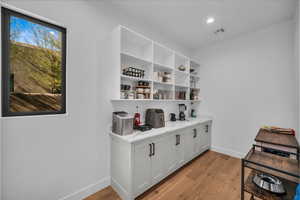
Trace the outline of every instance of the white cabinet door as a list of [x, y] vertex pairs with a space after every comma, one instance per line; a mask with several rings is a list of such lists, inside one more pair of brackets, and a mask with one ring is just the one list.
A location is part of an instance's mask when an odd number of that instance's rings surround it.
[[185, 141], [184, 136], [185, 136], [184, 131], [177, 131], [168, 136], [167, 143], [167, 155], [165, 158], [165, 159], [167, 174], [169, 174], [173, 172], [180, 167], [184, 165], [185, 160], [185, 156], [184, 141]]
[[199, 148], [198, 152], [200, 153], [205, 145], [206, 144], [205, 140], [206, 140], [204, 132], [204, 125], [202, 124], [197, 127], [197, 131], [199, 135]]
[[166, 151], [165, 164], [166, 173], [169, 174], [176, 170], [177, 164], [177, 150], [178, 136], [177, 132], [175, 133], [173, 135], [173, 133], [168, 136], [166, 143]]
[[211, 130], [210, 132], [211, 127], [209, 123], [205, 123], [207, 124], [204, 124], [203, 128], [204, 142], [203, 149], [205, 150], [209, 148], [210, 147], [211, 139], [211, 132], [210, 134]]
[[209, 149], [210, 145], [210, 127], [209, 123], [205, 123], [207, 124], [202, 124], [197, 127], [197, 129], [200, 135], [200, 146], [199, 153], [201, 153], [206, 150]]
[[188, 129], [186, 133], [184, 135], [184, 152], [185, 162], [191, 161], [190, 160], [193, 158], [194, 154], [194, 145], [195, 147], [194, 143], [195, 143], [193, 130], [192, 129]]
[[133, 182], [134, 188], [134, 194], [136, 195], [140, 194], [146, 190], [151, 184], [151, 165], [150, 148], [150, 144], [149, 142], [145, 142], [140, 144], [136, 144], [134, 147], [134, 165], [133, 176], [134, 184]]
[[184, 132], [181, 131], [180, 133], [176, 134], [177, 136], [176, 154], [176, 160], [177, 168], [183, 166], [183, 165], [185, 161], [185, 143]]
[[203, 138], [200, 136], [202, 136], [201, 131], [202, 130], [198, 127], [192, 129], [194, 141], [194, 148], [193, 157], [196, 157], [201, 152], [202, 146], [202, 142]]
[[166, 166], [165, 161], [166, 157], [168, 156], [167, 151], [168, 153], [168, 148], [166, 144], [168, 140], [167, 141], [168, 137], [160, 137], [153, 140], [153, 147], [154, 145], [153, 152], [153, 156], [151, 156], [151, 158], [152, 184], [156, 184], [157, 183], [165, 177], [167, 171], [165, 167]]

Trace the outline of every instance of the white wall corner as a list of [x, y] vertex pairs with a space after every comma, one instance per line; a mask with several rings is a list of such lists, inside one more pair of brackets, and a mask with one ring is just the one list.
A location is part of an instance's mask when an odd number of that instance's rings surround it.
[[106, 177], [93, 184], [91, 184], [74, 192], [59, 199], [60, 200], [81, 200], [103, 189], [111, 184], [111, 179], [110, 177]]
[[238, 152], [234, 150], [221, 147], [213, 146], [211, 148], [212, 152], [213, 151], [227, 155], [232, 157], [239, 158], [239, 159], [244, 157], [247, 154], [240, 152]]
[[[2, 131], [3, 133], [2, 122], [2, 109], [1, 111], [2, 106], [0, 106], [0, 200], [4, 199], [3, 198], [2, 195], [3, 197], [2, 187], [3, 189], [3, 172], [2, 174], [3, 169], [2, 165], [3, 161], [3, 136]], [[2, 61], [1, 56], [2, 55], [1, 48], [0, 49], [0, 77], [2, 77], [1, 71], [2, 67], [1, 65]], [[1, 21], [0, 24], [0, 41], [1, 39], [1, 25]], [[1, 3], [4, 1], [0, 0], [0, 9], [1, 7]], [[1, 101], [1, 97], [0, 100], [0, 105], [2, 104]], [[0, 17], [1, 15], [1, 8], [0, 10]], [[1, 87], [1, 83], [0, 85]]]
[[295, 20], [296, 24], [295, 37], [296, 42], [295, 43], [295, 60], [296, 64], [297, 76], [298, 88], [297, 86], [298, 92], [297, 90], [298, 96], [298, 117], [297, 138], [299, 142], [300, 140], [300, 42], [299, 38], [300, 30], [300, 13], [299, 15], [300, 9], [300, 3], [298, 0], [297, 2], [298, 4], [296, 8]]

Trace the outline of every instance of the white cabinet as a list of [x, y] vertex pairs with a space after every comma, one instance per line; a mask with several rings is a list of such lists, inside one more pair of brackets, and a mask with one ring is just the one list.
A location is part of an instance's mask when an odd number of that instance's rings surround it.
[[166, 173], [166, 169], [165, 160], [168, 154], [168, 145], [166, 145], [168, 141], [166, 137], [158, 137], [151, 140], [147, 140], [146, 142], [139, 143], [134, 145], [134, 160], [133, 164], [134, 172], [133, 170], [134, 194], [139, 195], [151, 186], [157, 183], [163, 179]]
[[201, 130], [201, 124], [200, 126], [193, 128], [192, 132], [193, 130], [194, 144], [194, 148], [193, 157], [197, 156], [201, 152], [202, 146], [203, 141], [204, 143], [203, 136]]
[[176, 149], [176, 164], [177, 164], [176, 168], [178, 168], [182, 166], [184, 164], [185, 160], [184, 153], [184, 149], [185, 145], [189, 145], [188, 144], [184, 139], [184, 136], [185, 132], [183, 131], [179, 131], [181, 132], [175, 133], [177, 138]]
[[132, 200], [163, 179], [206, 150], [210, 147], [210, 123], [200, 123], [193, 126], [176, 130], [171, 132], [164, 133], [158, 136], [146, 137], [141, 140], [132, 143], [122, 139], [120, 136], [112, 136], [111, 145], [111, 185], [123, 200]]
[[187, 162], [191, 160], [197, 156], [210, 148], [211, 141], [210, 126], [211, 128], [210, 123], [204, 123], [186, 130], [186, 134], [184, 136], [184, 142], [188, 143], [184, 147], [184, 152], [185, 162]]
[[184, 147], [184, 154], [185, 162], [187, 162], [193, 159], [195, 150], [195, 139], [194, 139], [195, 137], [193, 129], [188, 129], [184, 135], [184, 141], [186, 145]]
[[165, 162], [167, 171], [167, 174], [169, 174], [173, 172], [184, 164], [185, 158], [185, 152], [184, 150], [185, 140], [184, 138], [186, 129], [185, 131], [180, 130], [182, 131], [177, 131], [173, 133], [171, 133], [168, 137], [166, 145], [167, 147], [167, 154], [165, 158]]
[[197, 127], [197, 133], [198, 131], [200, 135], [199, 140], [200, 140], [199, 145], [199, 153], [201, 153], [206, 150], [210, 148], [211, 142], [211, 134], [210, 132], [211, 128], [211, 124], [209, 123], [204, 123], [206, 124], [202, 124]]
[[143, 143], [135, 145], [134, 148], [134, 174], [134, 193], [136, 194], [141, 193], [147, 189], [151, 184], [151, 156], [151, 144], [147, 142], [143, 142]]
[[177, 146], [176, 146], [178, 139], [177, 139], [178, 137], [174, 134], [170, 134], [168, 137], [167, 144], [166, 142], [167, 150], [167, 155], [169, 155], [165, 157], [165, 163], [166, 173], [169, 174], [176, 170], [177, 164]]
[[158, 138], [153, 140], [153, 144], [152, 142], [153, 148], [153, 153], [151, 157], [152, 171], [151, 169], [152, 179], [152, 184], [156, 184], [157, 183], [163, 179], [166, 172], [165, 164], [165, 160], [168, 155], [167, 152], [168, 146], [166, 145], [167, 143], [167, 138], [165, 137], [160, 137]]

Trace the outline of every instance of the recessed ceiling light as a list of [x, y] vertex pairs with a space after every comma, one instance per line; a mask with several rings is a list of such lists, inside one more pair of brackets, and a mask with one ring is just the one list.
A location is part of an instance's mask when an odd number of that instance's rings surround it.
[[206, 21], [207, 25], [208, 24], [214, 23], [215, 19], [212, 17], [208, 17]]

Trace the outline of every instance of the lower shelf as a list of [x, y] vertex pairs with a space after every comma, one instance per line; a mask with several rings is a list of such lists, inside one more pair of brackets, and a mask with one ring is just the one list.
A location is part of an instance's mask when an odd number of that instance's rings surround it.
[[197, 100], [183, 100], [167, 99], [111, 99], [111, 102], [121, 102], [125, 101], [132, 102], [147, 101], [154, 102], [160, 101], [161, 102], [186, 102], [186, 103], [190, 102], [195, 103], [199, 102], [199, 104], [202, 100], [201, 99]]
[[285, 195], [280, 195], [280, 196], [267, 191], [259, 188], [252, 182], [253, 178], [257, 172], [258, 171], [252, 170], [244, 184], [244, 191], [245, 191], [263, 200], [293, 200], [294, 198], [297, 185], [297, 184], [287, 180], [279, 179], [282, 181], [287, 192]]

